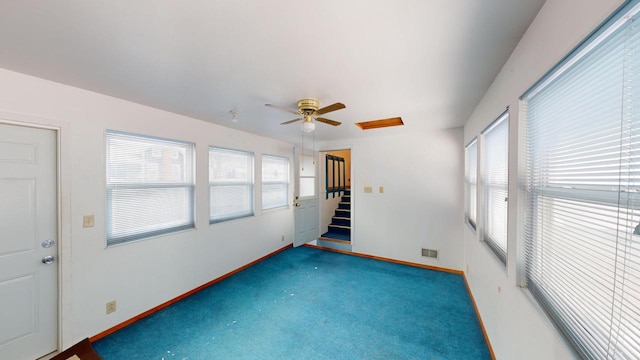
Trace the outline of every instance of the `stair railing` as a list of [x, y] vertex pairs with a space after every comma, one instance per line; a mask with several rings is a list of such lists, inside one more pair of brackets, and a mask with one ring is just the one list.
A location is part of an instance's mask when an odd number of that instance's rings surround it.
[[346, 189], [346, 182], [345, 159], [341, 157], [327, 154], [325, 158], [326, 172], [325, 170], [326, 199], [328, 199], [330, 193], [335, 199], [336, 193], [341, 197]]

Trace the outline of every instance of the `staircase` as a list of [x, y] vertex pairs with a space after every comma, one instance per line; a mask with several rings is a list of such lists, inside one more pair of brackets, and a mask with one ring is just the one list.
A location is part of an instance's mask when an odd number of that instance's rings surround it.
[[351, 251], [351, 197], [350, 190], [345, 190], [340, 202], [338, 203], [338, 207], [335, 212], [331, 222], [328, 226], [328, 231], [320, 236], [318, 240], [318, 245], [343, 250]]

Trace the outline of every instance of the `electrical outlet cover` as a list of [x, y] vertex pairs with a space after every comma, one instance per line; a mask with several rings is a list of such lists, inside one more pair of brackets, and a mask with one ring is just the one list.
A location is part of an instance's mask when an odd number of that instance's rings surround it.
[[106, 304], [106, 314], [108, 314], [112, 313], [116, 311], [116, 301], [114, 300], [115, 301], [111, 301], [107, 303]]

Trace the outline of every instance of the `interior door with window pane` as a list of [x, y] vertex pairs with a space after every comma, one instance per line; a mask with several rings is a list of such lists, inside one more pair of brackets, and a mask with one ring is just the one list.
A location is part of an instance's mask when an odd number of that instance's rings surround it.
[[294, 246], [296, 247], [318, 239], [319, 235], [319, 203], [318, 192], [317, 169], [317, 152], [304, 151], [296, 147], [294, 150], [295, 168], [295, 174], [296, 178], [294, 196], [295, 200], [294, 204], [295, 208], [295, 233]]

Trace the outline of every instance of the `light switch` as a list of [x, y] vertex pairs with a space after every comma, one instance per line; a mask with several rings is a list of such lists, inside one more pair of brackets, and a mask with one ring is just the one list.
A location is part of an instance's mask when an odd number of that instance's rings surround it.
[[86, 228], [90, 227], [94, 227], [94, 215], [86, 215], [84, 216], [83, 217], [83, 227]]
[[367, 193], [372, 193], [372, 187], [370, 186], [365, 186], [364, 188], [364, 192]]
[[385, 187], [381, 186], [379, 188], [379, 193], [384, 193], [384, 188]]

